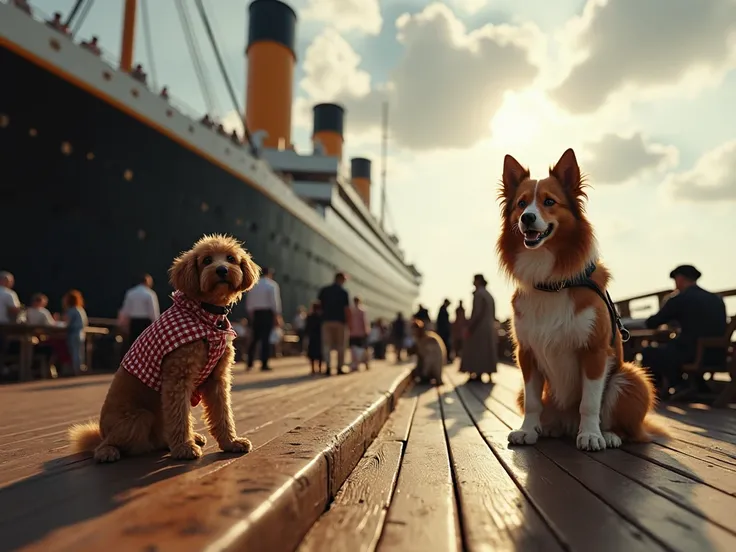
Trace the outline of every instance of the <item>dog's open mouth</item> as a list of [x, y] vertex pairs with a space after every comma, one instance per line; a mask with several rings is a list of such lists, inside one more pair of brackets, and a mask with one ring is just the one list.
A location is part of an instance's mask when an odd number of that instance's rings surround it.
[[546, 238], [550, 236], [554, 228], [554, 224], [549, 224], [544, 232], [541, 232], [533, 230], [528, 230], [524, 232], [524, 243], [527, 248], [534, 248], [540, 245]]

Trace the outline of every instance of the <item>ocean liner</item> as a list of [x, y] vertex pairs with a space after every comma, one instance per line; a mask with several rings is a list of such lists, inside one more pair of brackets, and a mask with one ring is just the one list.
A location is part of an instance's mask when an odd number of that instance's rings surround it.
[[244, 240], [259, 265], [274, 267], [282, 290], [284, 317], [289, 320], [299, 305], [307, 305], [339, 269], [348, 273], [350, 292], [362, 297], [372, 317], [411, 311], [421, 284], [421, 273], [405, 261], [396, 237], [386, 232], [370, 212], [371, 160], [359, 158], [350, 159], [351, 176], [341, 178], [345, 110], [337, 104], [314, 105], [313, 153], [296, 152], [290, 139], [297, 15], [290, 6], [278, 0], [254, 0], [249, 6], [247, 96], [244, 125], [249, 139], [240, 145], [175, 109], [166, 98], [131, 76], [136, 0], [125, 0], [120, 65], [115, 68], [68, 37], [11, 3], [0, 3], [0, 267], [16, 274], [16, 290], [26, 303], [34, 292], [46, 292], [54, 309], [70, 287], [83, 291], [90, 316], [116, 317], [123, 295], [142, 273], [152, 273], [163, 308], [168, 305], [167, 269], [173, 257], [204, 233], [225, 232]]

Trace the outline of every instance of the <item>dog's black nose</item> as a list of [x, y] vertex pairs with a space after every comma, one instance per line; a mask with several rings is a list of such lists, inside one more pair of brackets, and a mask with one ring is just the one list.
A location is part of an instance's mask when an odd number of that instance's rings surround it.
[[225, 266], [218, 266], [215, 271], [217, 275], [224, 278], [228, 273], [228, 268]]
[[522, 214], [520, 219], [523, 224], [527, 226], [529, 226], [533, 225], [536, 221], [537, 216], [533, 213], [528, 212]]

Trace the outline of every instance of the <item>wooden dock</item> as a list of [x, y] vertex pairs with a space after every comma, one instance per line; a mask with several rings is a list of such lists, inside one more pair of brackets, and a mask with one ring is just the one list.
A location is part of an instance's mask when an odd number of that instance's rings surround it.
[[255, 551], [405, 551], [570, 550], [591, 551], [678, 550], [695, 552], [736, 549], [736, 418], [734, 409], [711, 410], [697, 405], [670, 407], [660, 413], [672, 431], [674, 439], [594, 453], [578, 452], [571, 441], [543, 440], [533, 447], [509, 448], [505, 436], [521, 422], [513, 403], [522, 378], [516, 369], [500, 365], [493, 384], [469, 383], [450, 366], [443, 388], [410, 387], [409, 365], [375, 362], [369, 372], [327, 378], [310, 376], [304, 359], [280, 359], [273, 373], [236, 373], [233, 396], [239, 432], [248, 435], [256, 449], [244, 457], [217, 452], [210, 438], [205, 457], [196, 462], [174, 462], [160, 455], [129, 459], [110, 465], [95, 465], [87, 455], [68, 455], [64, 431], [69, 424], [96, 416], [111, 377], [95, 376], [0, 387], [3, 409], [0, 432], [0, 550], [136, 551], [242, 550]]

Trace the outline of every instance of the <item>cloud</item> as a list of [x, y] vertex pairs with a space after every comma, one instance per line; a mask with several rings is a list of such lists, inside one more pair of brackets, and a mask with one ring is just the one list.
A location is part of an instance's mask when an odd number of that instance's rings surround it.
[[622, 183], [651, 170], [664, 170], [674, 167], [678, 160], [678, 152], [675, 147], [645, 142], [641, 133], [633, 133], [628, 138], [615, 134], [607, 134], [601, 137], [598, 141], [587, 144], [583, 158], [585, 173], [589, 174], [593, 183]]
[[675, 197], [686, 201], [701, 202], [736, 201], [736, 148], [736, 139], [722, 144], [714, 149], [703, 154], [697, 161], [691, 170], [673, 174], [666, 179], [664, 185]]
[[451, 4], [461, 10], [471, 15], [476, 13], [486, 6], [488, 4], [488, 0], [452, 0]]
[[588, 0], [581, 16], [572, 20], [563, 34], [572, 36], [570, 51], [581, 52], [582, 57], [560, 85], [551, 92], [552, 97], [571, 113], [587, 113], [595, 111], [616, 92], [636, 89], [653, 89], [680, 84], [679, 95], [683, 94], [683, 88], [701, 87], [720, 79], [736, 60], [736, 5], [733, 0], [612, 0]]
[[[390, 101], [392, 140], [400, 146], [416, 150], [454, 149], [470, 147], [489, 134], [491, 119], [502, 104], [506, 91], [525, 88], [532, 84], [539, 71], [533, 60], [538, 56], [544, 40], [536, 25], [490, 25], [468, 32], [447, 6], [433, 3], [418, 14], [404, 14], [397, 19], [397, 38], [404, 48], [403, 54], [392, 70], [388, 82], [372, 86], [370, 76], [360, 68], [358, 54], [333, 30], [328, 29], [315, 39], [306, 52], [304, 65], [305, 77], [299, 85], [309, 97], [297, 102], [296, 111], [303, 111], [317, 101], [335, 101], [346, 105], [346, 127], [349, 132], [374, 132], [379, 128], [381, 120], [381, 102]], [[294, 116], [297, 121], [303, 120], [303, 114]]]
[[366, 34], [375, 35], [380, 33], [383, 21], [378, 0], [309, 0], [305, 8], [300, 12], [300, 16], [307, 20], [311, 20], [328, 23], [338, 30], [343, 32], [358, 31]]

